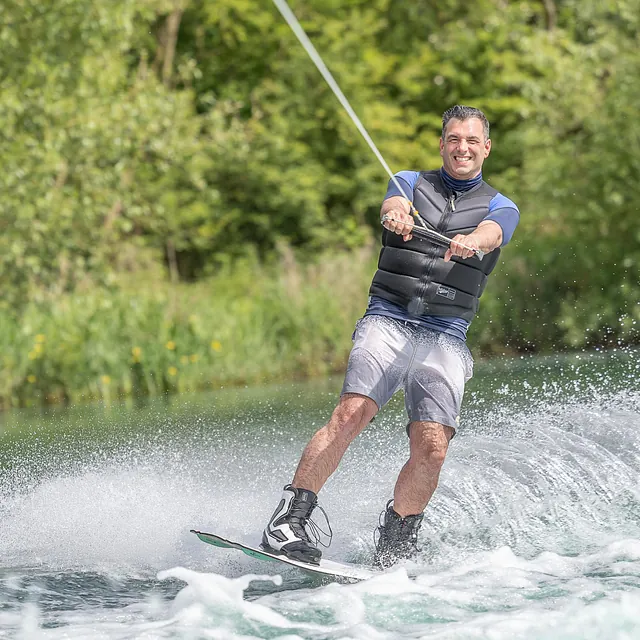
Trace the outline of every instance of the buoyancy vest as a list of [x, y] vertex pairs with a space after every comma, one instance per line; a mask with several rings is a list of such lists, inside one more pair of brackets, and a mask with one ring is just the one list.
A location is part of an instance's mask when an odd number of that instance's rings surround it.
[[[415, 236], [409, 242], [404, 242], [401, 236], [384, 229], [377, 270], [374, 276], [369, 293], [403, 306], [413, 315], [453, 316], [462, 318], [470, 322], [477, 311], [480, 297], [486, 285], [488, 276], [494, 268], [499, 258], [500, 248], [494, 249], [480, 260], [475, 256], [465, 259], [454, 257], [448, 262], [443, 261], [446, 248]], [[442, 181], [440, 170], [421, 172], [414, 188], [413, 204], [428, 227], [448, 237], [471, 233], [486, 217], [489, 211], [489, 203], [498, 192], [483, 181], [468, 191], [457, 193], [451, 192]]]

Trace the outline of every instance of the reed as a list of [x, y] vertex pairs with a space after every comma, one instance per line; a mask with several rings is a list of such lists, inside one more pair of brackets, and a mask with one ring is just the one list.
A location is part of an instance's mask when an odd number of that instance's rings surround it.
[[[267, 266], [250, 256], [194, 284], [171, 284], [155, 273], [129, 275], [111, 289], [96, 288], [26, 305], [18, 316], [0, 307], [0, 408], [102, 399], [107, 404], [118, 398], [151, 396], [218, 388], [225, 385], [254, 384], [319, 376], [342, 371], [347, 361], [354, 324], [365, 310], [369, 283], [375, 269], [376, 252], [371, 246], [347, 253], [322, 255], [311, 264], [299, 261], [290, 249], [281, 246], [279, 260]], [[469, 333], [469, 344], [476, 358], [506, 355], [530, 351], [549, 352], [639, 343], [640, 307], [635, 289], [626, 298], [631, 311], [614, 317], [602, 302], [554, 305], [557, 296], [553, 287], [544, 287], [543, 280], [533, 294], [527, 288], [530, 278], [501, 266], [493, 277]]]
[[329, 374], [343, 367], [348, 356], [353, 325], [365, 309], [368, 283], [376, 263], [371, 248], [353, 254], [324, 256], [312, 265], [302, 266], [288, 249], [283, 249], [278, 263], [266, 267], [251, 258], [198, 283], [173, 285], [140, 275], [123, 281], [115, 290], [98, 289], [57, 298], [46, 304], [29, 304], [19, 317], [0, 311], [0, 404], [3, 408], [60, 402], [77, 402], [100, 399], [108, 403], [118, 398], [210, 389], [232, 384], [251, 384]]

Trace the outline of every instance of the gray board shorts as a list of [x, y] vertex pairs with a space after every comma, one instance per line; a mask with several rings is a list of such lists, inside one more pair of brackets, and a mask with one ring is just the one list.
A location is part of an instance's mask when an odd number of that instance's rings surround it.
[[358, 321], [353, 336], [353, 342], [341, 395], [352, 393], [367, 396], [381, 409], [400, 388], [404, 388], [405, 404], [410, 422], [421, 421], [435, 422], [458, 430], [460, 409], [466, 382], [473, 376], [473, 359], [466, 343], [458, 338], [414, 324], [379, 315], [368, 315]]

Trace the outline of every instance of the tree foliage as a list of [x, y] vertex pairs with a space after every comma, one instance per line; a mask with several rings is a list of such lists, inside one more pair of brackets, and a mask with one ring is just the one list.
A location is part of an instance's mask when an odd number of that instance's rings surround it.
[[[325, 248], [346, 249], [362, 245], [378, 230], [377, 214], [388, 178], [272, 3], [247, 0], [114, 0], [110, 2], [7, 0], [0, 10], [0, 186], [0, 257], [5, 307], [19, 310], [23, 304], [81, 288], [113, 285], [119, 275], [162, 266], [168, 279], [197, 279], [254, 250], [265, 260], [283, 242], [310, 258]], [[484, 346], [506, 342], [523, 349], [637, 338], [634, 322], [640, 319], [640, 228], [636, 222], [640, 203], [640, 161], [633, 148], [639, 139], [640, 0], [481, 0], [471, 3], [460, 0], [290, 0], [294, 10], [393, 170], [437, 168], [441, 112], [456, 102], [484, 108], [492, 123], [493, 150], [484, 177], [520, 205], [523, 220], [478, 321], [477, 338]]]

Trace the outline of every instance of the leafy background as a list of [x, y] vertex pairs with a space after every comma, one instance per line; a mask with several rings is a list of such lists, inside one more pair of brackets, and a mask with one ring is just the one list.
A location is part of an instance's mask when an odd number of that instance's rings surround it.
[[[0, 265], [3, 295], [0, 301], [0, 404], [7, 406], [34, 402], [159, 392], [329, 372], [344, 366], [353, 322], [363, 310], [377, 250], [379, 209], [387, 177], [272, 3], [249, 0], [113, 0], [107, 4], [83, 0], [6, 0], [0, 9]], [[519, 204], [521, 225], [487, 291], [469, 337], [477, 355], [586, 348], [637, 342], [640, 308], [639, 141], [640, 0], [459, 1], [455, 0], [290, 0], [293, 9], [393, 170], [439, 167], [438, 141], [443, 111], [456, 102], [482, 107], [492, 123], [493, 151], [485, 166], [485, 179]]]

